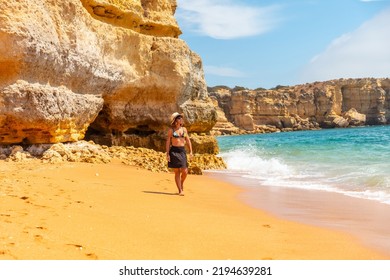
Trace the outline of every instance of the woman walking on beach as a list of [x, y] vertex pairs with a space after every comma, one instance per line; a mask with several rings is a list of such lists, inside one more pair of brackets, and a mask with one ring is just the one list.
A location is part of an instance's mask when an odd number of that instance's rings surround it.
[[187, 154], [186, 156], [185, 144], [187, 144], [190, 152], [190, 156], [192, 157], [192, 147], [190, 139], [187, 130], [183, 125], [184, 123], [183, 119], [183, 115], [176, 112], [171, 115], [170, 121], [171, 127], [168, 131], [168, 135], [166, 143], [166, 151], [168, 163], [168, 168], [173, 168], [175, 176], [175, 182], [179, 192], [179, 195], [184, 195], [184, 182], [187, 176], [188, 171]]

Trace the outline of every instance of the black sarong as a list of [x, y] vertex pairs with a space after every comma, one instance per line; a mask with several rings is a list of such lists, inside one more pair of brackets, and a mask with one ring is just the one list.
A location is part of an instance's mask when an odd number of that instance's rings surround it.
[[187, 168], [188, 164], [187, 165], [187, 160], [186, 151], [184, 147], [171, 146], [169, 152], [170, 160], [168, 163], [168, 167], [171, 168]]

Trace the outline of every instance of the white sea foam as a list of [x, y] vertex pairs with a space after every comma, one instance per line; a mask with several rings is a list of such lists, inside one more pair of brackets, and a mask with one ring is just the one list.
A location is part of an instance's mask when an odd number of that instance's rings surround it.
[[350, 196], [374, 200], [390, 204], [390, 143], [389, 139], [390, 131], [390, 126], [349, 129], [326, 130], [313, 132], [298, 132], [288, 133], [223, 137], [219, 139], [221, 154], [228, 166], [228, 171], [245, 178], [256, 180], [259, 186], [294, 188], [335, 192]]
[[386, 192], [380, 191], [371, 191], [365, 190], [367, 191], [354, 191], [356, 192], [350, 191], [341, 191], [339, 192], [349, 196], [358, 198], [362, 198], [372, 200], [378, 201], [382, 203], [389, 204], [390, 204], [390, 194]]
[[[390, 188], [390, 184], [389, 179], [378, 176], [374, 176], [370, 169], [366, 171], [373, 176], [368, 178], [359, 171], [352, 171], [346, 174], [334, 174], [335, 176], [329, 178], [329, 174], [323, 174], [320, 170], [316, 169], [307, 170], [301, 166], [294, 167], [290, 166], [281, 159], [275, 157], [267, 158], [262, 156], [260, 152], [250, 147], [243, 149], [236, 149], [220, 154], [226, 162], [228, 167], [227, 173], [241, 174], [241, 177], [253, 180], [257, 180], [261, 186], [289, 188], [324, 191], [338, 193], [353, 197], [378, 201], [382, 203], [390, 204], [390, 193], [385, 191], [365, 190], [359, 189], [372, 186], [375, 189], [379, 184], [387, 190]], [[350, 190], [342, 189], [345, 184], [349, 186]], [[326, 170], [332, 173], [332, 170]]]
[[[291, 188], [309, 190], [323, 191], [337, 193], [352, 197], [377, 201], [381, 203], [390, 204], [390, 193], [385, 191], [355, 190], [346, 190], [342, 188], [345, 184], [339, 181], [337, 184], [331, 184], [324, 178], [315, 180], [309, 176], [292, 176], [291, 172], [284, 173], [284, 175], [273, 170], [269, 173], [260, 174], [244, 170], [245, 169], [235, 170], [230, 169], [226, 172], [231, 172], [235, 174], [241, 174], [241, 178], [247, 178], [251, 180], [257, 180], [260, 186], [275, 188]], [[272, 169], [273, 166], [279, 167], [283, 166], [282, 170], [291, 170], [286, 166], [280, 163], [272, 164], [266, 164], [274, 161], [273, 160], [267, 161], [259, 161], [265, 163], [268, 170]], [[272, 172], [273, 172], [273, 176], [266, 176]]]
[[236, 150], [228, 152], [221, 154], [227, 164], [229, 170], [235, 172], [244, 172], [251, 176], [255, 178], [261, 179], [265, 179], [276, 176], [279, 177], [291, 177], [293, 174], [293, 170], [287, 165], [282, 162], [276, 158], [265, 159], [258, 155], [258, 152], [252, 149], [245, 150]]

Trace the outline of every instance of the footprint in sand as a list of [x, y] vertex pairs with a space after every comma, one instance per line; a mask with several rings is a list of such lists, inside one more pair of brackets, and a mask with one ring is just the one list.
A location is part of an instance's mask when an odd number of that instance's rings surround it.
[[83, 250], [83, 246], [78, 244], [65, 244], [68, 246], [72, 246], [78, 248], [79, 250]]
[[98, 258], [96, 254], [92, 253], [88, 253], [86, 254], [85, 254], [89, 259], [98, 260]]
[[9, 250], [0, 250], [0, 256], [6, 256], [6, 259], [12, 259], [16, 260], [18, 258], [16, 257], [14, 255], [13, 256]]
[[48, 228], [40, 226], [36, 226], [36, 229], [44, 230], [48, 230], [46, 229]]
[[[92, 253], [85, 253], [85, 256], [90, 259], [97, 260], [98, 258], [98, 256], [96, 254]], [[85, 247], [81, 246], [83, 245], [75, 244], [66, 244], [67, 246], [71, 246], [75, 247], [81, 251], [82, 250], [86, 250]]]
[[44, 236], [38, 235], [34, 235], [34, 237], [35, 241], [40, 242], [42, 242], [44, 238], [42, 237]]

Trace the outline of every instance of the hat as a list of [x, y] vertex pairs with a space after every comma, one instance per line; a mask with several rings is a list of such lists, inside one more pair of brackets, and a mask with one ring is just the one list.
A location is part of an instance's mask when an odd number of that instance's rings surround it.
[[176, 112], [172, 114], [170, 120], [171, 125], [173, 125], [174, 121], [175, 123], [176, 118], [180, 116], [183, 117], [183, 114], [181, 114], [177, 112]]

